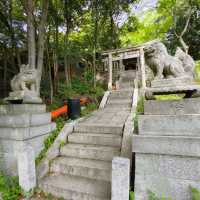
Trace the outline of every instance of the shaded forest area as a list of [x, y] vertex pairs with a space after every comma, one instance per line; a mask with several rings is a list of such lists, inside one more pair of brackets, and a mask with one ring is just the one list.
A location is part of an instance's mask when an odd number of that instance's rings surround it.
[[159, 0], [155, 6], [144, 11], [139, 12], [137, 8], [141, 1], [136, 0], [47, 0], [0, 0], [0, 97], [2, 98], [7, 96], [10, 89], [10, 81], [14, 75], [18, 73], [21, 64], [29, 64], [29, 68], [36, 68], [39, 73], [39, 83], [41, 86], [40, 94], [47, 104], [52, 104], [61, 105], [64, 99], [70, 96], [83, 95], [90, 95], [96, 102], [106, 88], [106, 74], [101, 61], [100, 53], [105, 50], [137, 45], [157, 38], [163, 41], [173, 53], [177, 46], [181, 46], [182, 49], [192, 55], [195, 60], [200, 60], [200, 0]]

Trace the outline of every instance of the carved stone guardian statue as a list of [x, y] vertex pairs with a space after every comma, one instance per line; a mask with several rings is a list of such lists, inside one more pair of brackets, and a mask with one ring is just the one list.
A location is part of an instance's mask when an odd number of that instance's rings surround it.
[[198, 93], [199, 96], [200, 86], [193, 81], [194, 77], [194, 73], [195, 63], [191, 56], [182, 51], [182, 49], [178, 47], [174, 56], [169, 55], [167, 49], [164, 44], [159, 41], [154, 42], [150, 43], [144, 48], [145, 54], [145, 61], [148, 66], [152, 71], [154, 75], [154, 79], [151, 82], [151, 87], [146, 89], [146, 97], [152, 99], [154, 94], [161, 94], [182, 93], [186, 93], [185, 97], [190, 97]]
[[37, 92], [39, 90], [37, 90], [39, 86], [37, 84], [37, 70], [35, 69], [31, 69], [30, 70], [29, 65], [21, 65], [20, 70], [20, 72], [16, 75], [15, 75], [11, 81], [11, 86], [12, 92], [9, 93], [9, 97], [5, 99], [12, 103], [17, 103], [21, 102], [22, 103], [42, 103], [42, 101]]

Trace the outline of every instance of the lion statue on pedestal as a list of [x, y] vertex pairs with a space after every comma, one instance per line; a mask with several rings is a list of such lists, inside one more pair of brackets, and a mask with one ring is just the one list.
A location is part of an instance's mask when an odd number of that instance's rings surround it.
[[145, 59], [146, 63], [150, 68], [153, 71], [155, 80], [160, 79], [166, 78], [166, 79], [170, 78], [187, 77], [194, 78], [194, 69], [195, 65], [194, 61], [191, 56], [190, 56], [184, 52], [179, 48], [178, 47], [175, 56], [172, 56], [168, 54], [167, 49], [164, 44], [158, 41], [157, 41], [148, 45], [144, 48], [145, 54]]
[[20, 70], [20, 72], [16, 75], [14, 77], [11, 81], [11, 87], [12, 91], [37, 91], [37, 76], [38, 74], [36, 69], [31, 69], [30, 70], [29, 65], [21, 65]]

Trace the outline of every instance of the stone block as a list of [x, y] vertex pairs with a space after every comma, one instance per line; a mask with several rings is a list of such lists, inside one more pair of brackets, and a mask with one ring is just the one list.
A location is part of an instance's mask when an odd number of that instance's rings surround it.
[[173, 136], [154, 136], [138, 135], [134, 135], [133, 138], [133, 152], [140, 153], [155, 154], [174, 155], [187, 156], [196, 157], [200, 157], [200, 137], [193, 137]]
[[27, 145], [22, 142], [20, 143], [18, 147], [17, 160], [18, 171], [19, 179], [19, 184], [24, 191], [27, 192], [28, 192], [36, 186], [36, 177], [35, 164], [35, 160], [34, 149], [28, 145]]
[[20, 114], [24, 113], [28, 114], [45, 113], [46, 111], [46, 105], [44, 104], [9, 104], [7, 105], [0, 105], [0, 115], [13, 114]]
[[148, 191], [149, 192], [150, 191], [157, 195], [160, 199], [161, 197], [168, 198], [169, 198], [173, 200], [187, 200], [192, 199], [191, 195], [191, 191], [190, 187], [194, 187], [195, 188], [200, 189], [200, 181], [196, 181], [183, 179], [169, 178], [164, 176], [158, 176], [157, 174], [149, 175], [144, 172], [143, 175], [137, 174], [135, 176], [135, 200], [145, 200], [149, 199]]
[[123, 157], [130, 158], [128, 159], [132, 160], [132, 140], [134, 128], [133, 119], [132, 121], [132, 116], [130, 115], [127, 119], [127, 121], [126, 121], [123, 133], [123, 135], [121, 147], [121, 156]]
[[187, 180], [200, 181], [200, 159], [197, 157], [180, 156], [151, 154], [143, 154], [137, 153], [135, 159], [136, 166], [135, 173], [138, 175], [152, 175], [165, 176], [166, 178], [170, 178], [182, 180]]
[[139, 134], [146, 135], [160, 135], [189, 136], [200, 136], [200, 115], [196, 114], [192, 114], [188, 115], [140, 115], [139, 118]]
[[173, 86], [171, 87], [175, 86], [179, 86], [188, 85], [192, 84], [192, 78], [190, 77], [178, 77], [176, 78], [171, 78], [165, 79], [153, 80], [151, 83], [151, 87], [160, 87]]
[[111, 200], [129, 200], [129, 196], [130, 178], [130, 160], [126, 158], [118, 157], [114, 157], [112, 161], [112, 195]]
[[100, 109], [104, 108], [107, 102], [108, 98], [110, 94], [110, 91], [106, 91], [104, 94], [104, 95], [99, 106]]
[[193, 114], [200, 114], [200, 98], [188, 98], [190, 99], [174, 100], [166, 100], [162, 101], [150, 100], [144, 102], [144, 114], [147, 115], [174, 115]]

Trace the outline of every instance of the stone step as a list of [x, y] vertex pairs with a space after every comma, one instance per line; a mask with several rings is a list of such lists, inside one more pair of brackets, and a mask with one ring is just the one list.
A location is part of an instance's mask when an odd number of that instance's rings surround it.
[[99, 181], [85, 178], [81, 177], [65, 175], [51, 175], [47, 177], [46, 177], [41, 181], [39, 185], [42, 190], [46, 193], [49, 193], [56, 197], [63, 198], [66, 200], [106, 200], [110, 199], [111, 194], [111, 187], [109, 182], [103, 181]]
[[134, 83], [128, 83], [130, 82], [126, 83], [120, 83], [119, 86], [120, 89], [129, 88], [134, 88]]
[[200, 98], [187, 98], [189, 99], [173, 100], [166, 100], [162, 101], [150, 100], [144, 102], [144, 114], [147, 115], [151, 114], [156, 115], [174, 115], [193, 114], [200, 114]]
[[121, 147], [121, 140], [122, 140], [121, 136], [118, 135], [108, 134], [84, 133], [74, 133], [68, 136], [68, 141], [71, 143], [88, 144], [97, 145], [110, 146], [117, 147]]
[[196, 136], [200, 137], [200, 115], [196, 114], [192, 114], [194, 115], [140, 115], [139, 118], [139, 134], [142, 135], [171, 135], [176, 136], [174, 135], [185, 136]]
[[120, 149], [115, 147], [99, 146], [94, 145], [90, 145], [76, 144], [70, 143], [61, 148], [61, 155], [64, 156], [81, 158], [98, 160], [111, 161], [113, 157], [121, 155], [120, 154]]
[[79, 132], [84, 133], [82, 132], [92, 133], [90, 132], [95, 133], [111, 134], [115, 134], [122, 135], [123, 126], [119, 125], [120, 126], [112, 125], [114, 126], [103, 124], [94, 124], [96, 123], [90, 124], [80, 123], [76, 125], [74, 129], [75, 132]]
[[133, 135], [132, 146], [133, 152], [137, 153], [146, 154], [151, 154], [168, 155], [172, 155], [190, 157], [200, 157], [200, 137], [196, 137], [176, 136], [166, 136], [138, 135]]
[[106, 107], [106, 108], [110, 108], [114, 109], [119, 108], [117, 109], [122, 108], [119, 110], [124, 109], [122, 110], [130, 109], [131, 108], [131, 104], [121, 104], [109, 103], [111, 104], [107, 104]]
[[124, 90], [120, 91], [118, 90], [116, 91], [112, 91], [110, 95], [109, 96], [110, 99], [114, 99], [113, 98], [115, 99], [122, 98], [131, 98], [133, 94], [133, 91], [129, 90]]
[[51, 165], [51, 172], [55, 172], [55, 173], [72, 175], [89, 178], [98, 180], [111, 181], [111, 162], [94, 160], [84, 159], [75, 158], [71, 157], [59, 157], [53, 161]]
[[118, 105], [122, 105], [123, 106], [127, 105], [131, 106], [132, 100], [133, 99], [128, 98], [130, 99], [108, 99], [107, 104], [110, 105], [114, 105], [112, 104]]

